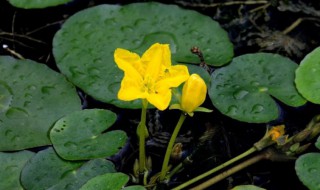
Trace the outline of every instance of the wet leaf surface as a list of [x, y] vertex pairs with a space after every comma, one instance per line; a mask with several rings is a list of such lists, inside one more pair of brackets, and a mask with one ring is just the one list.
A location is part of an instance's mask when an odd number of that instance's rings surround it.
[[4, 151], [11, 150], [18, 150], [51, 144], [47, 133], [57, 119], [67, 114], [81, 109], [81, 103], [74, 86], [70, 83], [60, 74], [50, 69], [46, 66], [30, 60], [17, 60], [10, 57], [0, 56], [0, 87], [1, 91], [0, 100], [1, 104], [0, 111], [0, 150]]
[[21, 8], [27, 9], [44, 8], [58, 5], [67, 3], [68, 2], [73, 1], [71, 0], [9, 0], [9, 3], [16, 7]]
[[232, 118], [242, 121], [254, 123], [262, 123], [271, 121], [277, 119], [279, 115], [278, 105], [273, 98], [274, 98], [290, 106], [301, 106], [307, 102], [298, 93], [294, 85], [294, 73], [298, 65], [289, 59], [276, 54], [262, 53], [257, 53], [255, 54], [247, 54], [234, 58], [230, 65], [224, 67], [216, 70], [213, 72], [211, 80], [211, 86], [209, 90], [209, 95], [214, 106], [222, 113]]
[[84, 110], [70, 114], [56, 122], [50, 133], [50, 138], [57, 153], [63, 158], [67, 160], [82, 160], [107, 157], [117, 153], [125, 143], [127, 139], [126, 133], [124, 131], [116, 130], [105, 132], [116, 120], [116, 114], [110, 111], [106, 110], [94, 109], [90, 110]]
[[24, 151], [10, 153], [8, 152], [0, 152], [0, 163], [1, 161], [0, 168], [0, 178], [2, 179], [0, 183], [0, 189], [6, 189], [23, 190], [23, 188], [20, 182], [20, 174], [22, 169], [26, 163], [35, 153], [28, 151], [24, 150]]
[[120, 107], [131, 108], [137, 108], [141, 107], [140, 101], [132, 102], [119, 101], [117, 98], [117, 93], [120, 87], [120, 83], [124, 73], [116, 66], [113, 56], [115, 48], [124, 48], [140, 54], [146, 50], [150, 45], [156, 42], [163, 43], [169, 43], [172, 54], [172, 59], [176, 62], [187, 62], [195, 63], [199, 62], [198, 57], [192, 54], [189, 50], [194, 46], [199, 46], [205, 54], [205, 59], [208, 65], [222, 65], [227, 63], [233, 57], [233, 51], [232, 46], [225, 31], [213, 20], [194, 11], [185, 10], [173, 5], [166, 5], [158, 3], [137, 3], [125, 6], [107, 5], [102, 5], [81, 11], [69, 18], [64, 24], [62, 28], [55, 36], [53, 42], [53, 50], [59, 69], [75, 84], [96, 99], [104, 102], [113, 104]]

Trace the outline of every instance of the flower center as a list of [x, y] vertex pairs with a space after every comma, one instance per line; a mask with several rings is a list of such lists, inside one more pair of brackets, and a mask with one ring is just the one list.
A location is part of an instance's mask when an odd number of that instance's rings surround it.
[[147, 92], [149, 94], [156, 93], [155, 86], [155, 82], [151, 77], [147, 76], [147, 78], [146, 76], [143, 82], [144, 84], [142, 90], [143, 92]]

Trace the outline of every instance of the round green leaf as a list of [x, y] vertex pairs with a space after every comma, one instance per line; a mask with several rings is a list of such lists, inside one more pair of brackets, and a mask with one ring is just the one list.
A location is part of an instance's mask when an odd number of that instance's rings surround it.
[[111, 162], [104, 159], [99, 159], [91, 160], [85, 163], [81, 162], [71, 162], [63, 160], [58, 156], [52, 148], [48, 148], [48, 149], [38, 152], [26, 165], [23, 169], [21, 175], [21, 181], [25, 189], [32, 190], [44, 189], [57, 190], [77, 190], [85, 183], [90, 179], [98, 175], [106, 173], [115, 172], [114, 166]]
[[320, 55], [320, 47], [318, 47], [306, 56], [301, 62], [297, 70], [296, 71], [296, 78], [295, 80], [298, 91], [309, 101], [318, 104], [320, 104]]
[[209, 18], [194, 11], [182, 9], [174, 5], [166, 5], [158, 3], [136, 3], [125, 6], [111, 5], [101, 5], [79, 12], [68, 19], [64, 24], [61, 30], [56, 33], [53, 42], [53, 52], [59, 68], [73, 83], [98, 100], [115, 105], [119, 107], [132, 108], [141, 108], [141, 101], [124, 102], [117, 99], [117, 94], [120, 87], [120, 83], [123, 77], [123, 73], [115, 64], [113, 55], [116, 48], [124, 48], [140, 54], [140, 55], [154, 43], [169, 43], [171, 49], [173, 62], [184, 62], [199, 63], [198, 57], [192, 54], [190, 50], [192, 46], [198, 46], [204, 54], [205, 61], [209, 64], [214, 65], [222, 65], [230, 61], [233, 55], [233, 47], [229, 40], [226, 32], [220, 27], [218, 23]]
[[312, 190], [320, 190], [320, 177], [319, 179], [320, 173], [320, 153], [308, 153], [301, 156], [296, 160], [295, 167], [296, 172], [299, 178], [305, 186]]
[[264, 190], [266, 189], [262, 188], [252, 185], [241, 185], [237, 186], [231, 189], [234, 190]]
[[52, 70], [45, 65], [28, 60], [17, 60], [10, 57], [0, 56], [0, 132], [0, 150], [5, 151], [18, 150], [51, 144], [48, 136], [48, 132], [56, 120], [69, 113], [81, 109], [81, 103], [74, 86], [67, 81], [64, 76]]
[[25, 164], [34, 154], [33, 152], [27, 151], [22, 151], [18, 152], [8, 153], [0, 152], [0, 179], [2, 179], [0, 183], [0, 189], [7, 190], [5, 189], [23, 190], [23, 188], [20, 183], [20, 175], [21, 171]]
[[107, 110], [94, 109], [90, 110], [83, 110], [70, 114], [56, 122], [50, 133], [50, 137], [56, 151], [61, 157], [67, 160], [80, 160], [106, 157], [110, 156], [118, 152], [121, 147], [125, 144], [127, 137], [125, 131], [116, 130], [105, 132], [116, 120], [116, 114]]
[[[108, 174], [101, 175], [94, 178], [90, 180], [84, 185], [79, 189], [81, 190], [121, 190], [126, 183], [128, 182], [129, 178], [126, 174], [120, 173], [106, 173]], [[140, 189], [142, 188], [137, 188]]]
[[27, 9], [40, 8], [44, 8], [59, 5], [67, 3], [73, 1], [71, 0], [8, 0], [10, 4], [16, 7], [21, 8]]
[[319, 150], [320, 148], [320, 136], [319, 136], [315, 144], [315, 145]]
[[276, 54], [264, 53], [257, 53], [255, 54], [247, 54], [234, 58], [231, 64], [223, 68], [215, 70], [211, 78], [211, 86], [209, 90], [209, 95], [214, 106], [224, 114], [232, 118], [242, 121], [254, 123], [261, 123], [268, 122], [277, 118], [279, 114], [278, 106], [273, 98], [275, 98], [284, 103], [290, 106], [301, 106], [307, 102], [298, 93], [294, 85], [294, 76], [297, 65], [289, 59]]
[[87, 162], [80, 168], [70, 173], [62, 179], [56, 184], [49, 188], [48, 190], [72, 190], [70, 189], [76, 190], [80, 189], [87, 181], [99, 175], [101, 175], [107, 173], [116, 172], [113, 163], [107, 160], [103, 159], [95, 159]]

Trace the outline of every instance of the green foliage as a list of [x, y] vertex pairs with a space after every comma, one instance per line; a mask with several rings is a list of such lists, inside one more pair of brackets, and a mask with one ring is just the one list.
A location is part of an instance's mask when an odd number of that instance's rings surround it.
[[114, 64], [113, 54], [116, 48], [124, 48], [136, 52], [142, 53], [152, 44], [156, 42], [163, 43], [169, 43], [172, 53], [172, 58], [174, 62], [178, 62], [199, 63], [198, 57], [194, 55], [190, 52], [191, 47], [196, 46], [200, 47], [204, 54], [206, 62], [211, 65], [219, 66], [228, 63], [233, 56], [233, 47], [229, 40], [226, 32], [213, 20], [194, 11], [182, 9], [174, 5], [166, 5], [158, 3], [136, 3], [125, 6], [109, 5], [100, 5], [77, 13], [68, 19], [64, 24], [62, 28], [55, 36], [53, 42], [53, 52], [59, 68], [73, 83], [98, 100], [125, 108], [141, 108], [141, 101], [129, 102], [119, 101], [117, 98], [117, 93], [120, 87], [120, 83], [124, 73]]
[[67, 160], [81, 160], [107, 157], [117, 153], [126, 141], [127, 137], [125, 131], [116, 130], [105, 132], [116, 120], [116, 114], [107, 110], [93, 109], [91, 110], [83, 110], [70, 114], [56, 122], [50, 133], [50, 137], [54, 147], [58, 154], [63, 158]]
[[19, 8], [30, 9], [44, 8], [59, 5], [64, 4], [68, 2], [70, 2], [73, 0], [8, 0], [10, 4], [14, 6]]
[[306, 102], [298, 93], [294, 85], [294, 78], [295, 70], [299, 66], [287, 58], [275, 54], [263, 53], [257, 53], [255, 54], [247, 54], [234, 58], [231, 64], [219, 69], [215, 70], [211, 78], [211, 86], [209, 90], [209, 95], [214, 106], [224, 114], [232, 118], [242, 121], [254, 123], [261, 123], [268, 122], [277, 118], [279, 114], [278, 106], [272, 97], [273, 97], [290, 106], [300, 106], [306, 103]]
[[60, 158], [51, 147], [47, 149], [39, 152], [33, 157], [29, 160], [23, 169], [21, 175], [21, 181], [24, 188], [30, 190], [46, 189], [55, 190], [72, 189], [77, 190], [87, 181], [95, 176], [111, 172], [115, 172], [113, 164], [109, 161], [103, 159], [99, 159], [91, 160], [85, 163], [83, 162], [74, 162], [66, 161]]
[[262, 188], [252, 185], [241, 185], [237, 186], [231, 189], [234, 190], [264, 190], [266, 189]]
[[316, 143], [315, 144], [315, 145], [320, 151], [320, 136], [319, 136]]
[[106, 173], [108, 174], [101, 175], [94, 178], [90, 180], [84, 185], [79, 189], [82, 190], [121, 190], [119, 189], [128, 190], [144, 190], [145, 188], [141, 186], [128, 186], [130, 187], [123, 188], [127, 182], [128, 182], [129, 178], [128, 176], [122, 173]]
[[296, 78], [295, 80], [298, 91], [309, 101], [318, 104], [320, 104], [320, 55], [320, 47], [318, 47], [306, 56], [305, 57], [301, 62], [297, 70], [296, 71]]
[[0, 179], [2, 179], [0, 183], [0, 189], [6, 190], [5, 189], [23, 190], [23, 188], [20, 183], [20, 173], [25, 164], [34, 154], [33, 152], [28, 151], [24, 150], [24, 151], [9, 153], [0, 152]]
[[1, 92], [0, 103], [0, 151], [5, 151], [18, 150], [51, 144], [48, 135], [49, 130], [56, 120], [67, 114], [81, 109], [81, 103], [74, 86], [69, 83], [62, 75], [52, 70], [46, 66], [29, 60], [18, 60], [5, 56], [0, 56], [0, 88]]
[[296, 160], [295, 167], [296, 172], [299, 178], [303, 183], [305, 186], [312, 190], [319, 190], [320, 188], [320, 177], [319, 179], [320, 173], [320, 153], [308, 153], [301, 156]]

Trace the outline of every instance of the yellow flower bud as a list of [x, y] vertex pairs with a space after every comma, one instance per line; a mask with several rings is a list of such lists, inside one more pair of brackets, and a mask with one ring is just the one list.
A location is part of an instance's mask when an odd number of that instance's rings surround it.
[[199, 107], [205, 100], [207, 92], [207, 88], [206, 84], [202, 78], [197, 74], [192, 74], [185, 83], [182, 90], [181, 106], [181, 110], [187, 113], [191, 116], [192, 116], [195, 109]]

